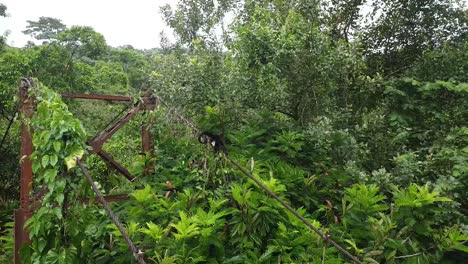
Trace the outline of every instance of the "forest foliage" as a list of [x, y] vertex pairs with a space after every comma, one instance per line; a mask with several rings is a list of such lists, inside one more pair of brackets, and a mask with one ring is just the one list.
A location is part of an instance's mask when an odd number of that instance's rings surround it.
[[[230, 156], [317, 227], [365, 263], [456, 263], [468, 258], [468, 162], [468, 41], [468, 12], [462, 1], [451, 0], [327, 1], [295, 1], [179, 0], [177, 6], [162, 6], [159, 11], [176, 38], [172, 42], [162, 34], [161, 49], [139, 50], [130, 46], [110, 47], [102, 34], [87, 26], [66, 26], [57, 18], [40, 17], [38, 21], [29, 21], [24, 33], [35, 37], [42, 44], [28, 43], [23, 49], [5, 45], [6, 33], [0, 41], [0, 215], [0, 261], [9, 263], [13, 255], [12, 215], [19, 202], [19, 120], [17, 92], [18, 80], [25, 76], [37, 78], [37, 86], [30, 92], [38, 99], [35, 114], [29, 122], [34, 129], [33, 144], [34, 191], [46, 192], [27, 225], [33, 243], [21, 249], [23, 263], [132, 263], [133, 257], [121, 234], [100, 205], [76, 202], [87, 198], [96, 199], [88, 183], [73, 161], [78, 156], [83, 158], [91, 175], [104, 195], [130, 193], [131, 200], [111, 204], [137, 247], [144, 251], [147, 263], [323, 263], [352, 263], [308, 228], [210, 147], [198, 143], [196, 129], [223, 135]], [[104, 128], [116, 115], [140, 101], [147, 88], [164, 100], [155, 110], [138, 116], [103, 146], [138, 179], [130, 183], [91, 153], [85, 141]], [[60, 92], [128, 95], [135, 99], [130, 104], [61, 99]], [[140, 127], [150, 119], [156, 120], [150, 129], [154, 137], [155, 156], [141, 152]], [[7, 6], [0, 4], [0, 16], [6, 15]], [[154, 166], [154, 171], [145, 176], [147, 166]]]

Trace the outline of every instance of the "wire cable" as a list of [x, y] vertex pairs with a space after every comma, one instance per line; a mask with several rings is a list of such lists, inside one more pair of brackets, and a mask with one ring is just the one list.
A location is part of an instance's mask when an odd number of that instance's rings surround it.
[[125, 240], [135, 259], [138, 264], [146, 264], [143, 258], [144, 252], [138, 249], [134, 244], [125, 230], [115, 214], [113, 212], [99, 190], [94, 183], [87, 170], [79, 158], [76, 158], [77, 163], [83, 173], [87, 179], [95, 193], [98, 198], [103, 205], [110, 217], [121, 233]]

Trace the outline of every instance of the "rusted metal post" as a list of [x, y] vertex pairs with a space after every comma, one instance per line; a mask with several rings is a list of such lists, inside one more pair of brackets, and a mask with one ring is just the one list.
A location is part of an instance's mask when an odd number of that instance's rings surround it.
[[32, 162], [30, 158], [33, 149], [32, 138], [32, 129], [29, 122], [33, 114], [34, 102], [34, 98], [29, 94], [30, 89], [34, 87], [34, 81], [30, 78], [22, 78], [19, 90], [21, 129], [20, 167], [20, 209], [16, 210], [14, 215], [15, 225], [15, 242], [14, 263], [20, 263], [19, 254], [19, 250], [23, 244], [30, 242], [28, 234], [24, 227], [24, 223], [31, 215], [31, 202], [30, 193], [32, 189]]
[[20, 184], [20, 208], [28, 212], [30, 211], [30, 193], [32, 189], [32, 161], [29, 159], [33, 149], [32, 138], [32, 129], [29, 122], [33, 114], [34, 98], [29, 93], [30, 89], [34, 86], [33, 80], [31, 79], [23, 78], [21, 82], [20, 93], [20, 106], [21, 130], [20, 169], [21, 173]]
[[[146, 157], [146, 153], [149, 153], [151, 158], [154, 158], [154, 154], [153, 139], [151, 133], [149, 129], [150, 126], [153, 122], [152, 117], [151, 117], [148, 123], [142, 125], [141, 133], [142, 141], [142, 151], [145, 155]], [[150, 171], [154, 171], [154, 166], [152, 161], [151, 160], [150, 164], [146, 164], [146, 166], [144, 170], [144, 176], [148, 175]]]
[[151, 133], [149, 129], [150, 125], [153, 123], [153, 118], [149, 118], [151, 119], [148, 122], [148, 123], [142, 125], [141, 135], [142, 137], [142, 152], [145, 153], [150, 152], [153, 157], [153, 150], [152, 137]]
[[[141, 131], [142, 143], [142, 153], [149, 153], [151, 158], [154, 158], [154, 151], [153, 138], [151, 133], [150, 128], [154, 122], [154, 117], [151, 115], [147, 123], [142, 125]], [[155, 97], [150, 89], [148, 89], [143, 97], [142, 109], [147, 113], [155, 109], [158, 102], [156, 97]], [[149, 172], [154, 170], [154, 166], [152, 162], [148, 164], [144, 171], [145, 177]]]
[[21, 247], [24, 243], [28, 241], [28, 236], [26, 232], [24, 232], [25, 214], [23, 210], [21, 209], [15, 209], [14, 212], [14, 263], [16, 264], [20, 264], [19, 252]]

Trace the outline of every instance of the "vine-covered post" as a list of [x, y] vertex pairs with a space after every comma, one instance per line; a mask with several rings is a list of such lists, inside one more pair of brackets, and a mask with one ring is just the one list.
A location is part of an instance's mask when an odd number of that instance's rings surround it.
[[23, 244], [29, 242], [29, 237], [27, 232], [24, 228], [24, 223], [31, 215], [31, 202], [30, 193], [32, 189], [32, 178], [33, 174], [32, 169], [32, 162], [30, 158], [33, 149], [32, 138], [32, 129], [29, 122], [33, 114], [34, 102], [34, 98], [30, 94], [30, 89], [34, 87], [34, 81], [30, 78], [22, 78], [19, 90], [19, 99], [20, 109], [19, 109], [21, 124], [21, 137], [20, 160], [20, 209], [15, 210], [14, 219], [15, 225], [14, 230], [15, 242], [14, 263], [20, 263], [19, 254], [19, 250]]
[[[154, 122], [154, 116], [150, 114], [148, 121], [142, 125], [141, 131], [142, 143], [142, 152], [146, 154], [149, 152], [151, 158], [154, 158], [154, 151], [153, 140], [150, 129], [151, 126]], [[145, 91], [143, 98], [142, 110], [147, 112], [151, 111], [155, 109], [157, 103], [157, 99], [154, 95], [150, 89]], [[151, 161], [151, 164], [146, 167], [143, 174], [147, 175], [150, 171], [155, 169]]]

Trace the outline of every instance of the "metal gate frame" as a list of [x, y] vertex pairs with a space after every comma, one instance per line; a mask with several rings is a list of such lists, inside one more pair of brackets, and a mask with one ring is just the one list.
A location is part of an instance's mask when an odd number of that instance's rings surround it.
[[[33, 207], [34, 202], [38, 197], [31, 197], [33, 179], [32, 164], [30, 157], [33, 151], [32, 136], [33, 130], [28, 121], [33, 115], [36, 103], [35, 98], [31, 95], [30, 90], [36, 86], [32, 78], [22, 78], [19, 88], [19, 108], [21, 139], [20, 158], [20, 207], [14, 211], [14, 264], [20, 264], [19, 251], [24, 244], [30, 243], [28, 232], [24, 227], [24, 223], [30, 218], [33, 213]], [[158, 98], [152, 93], [150, 89], [147, 89], [142, 97], [142, 100], [138, 102], [120, 119], [114, 122], [105, 129], [92, 138], [87, 141], [87, 145], [91, 146], [92, 150], [91, 154], [96, 154], [102, 158], [108, 166], [116, 170], [130, 181], [135, 180], [135, 177], [131, 175], [129, 171], [102, 149], [104, 143], [141, 111], [145, 112], [153, 110], [159, 103]], [[121, 101], [132, 102], [132, 98], [127, 96], [123, 96], [92, 94], [63, 93], [62, 98], [69, 98], [93, 100], [116, 101]], [[142, 151], [145, 153], [149, 152], [152, 158], [154, 155], [154, 147], [150, 127], [154, 122], [154, 118], [151, 117], [147, 123], [143, 125], [141, 130], [142, 146]], [[128, 195], [111, 195], [104, 197], [107, 202], [114, 202], [128, 200]], [[154, 166], [150, 165], [144, 171], [145, 175], [154, 170]]]

